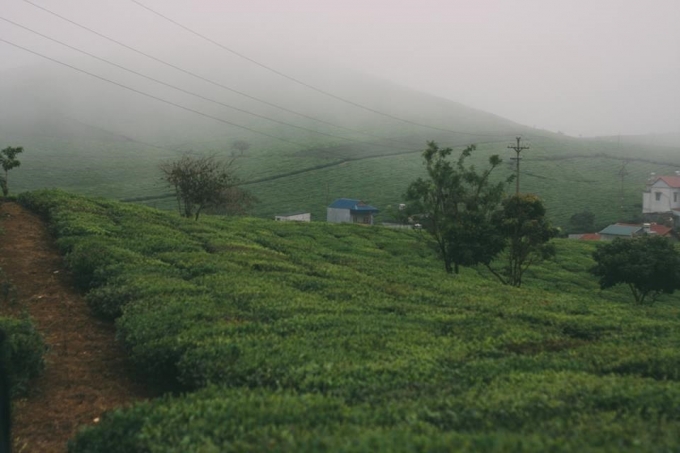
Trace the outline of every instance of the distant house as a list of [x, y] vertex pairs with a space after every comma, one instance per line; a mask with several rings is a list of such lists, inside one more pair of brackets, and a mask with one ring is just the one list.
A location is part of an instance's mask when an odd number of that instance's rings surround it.
[[290, 221], [307, 222], [311, 222], [311, 213], [305, 212], [297, 212], [281, 215], [276, 215], [275, 218], [276, 221]]
[[680, 217], [680, 174], [673, 176], [665, 176], [653, 177], [647, 182], [645, 191], [643, 193], [643, 214], [656, 213], [665, 213], [672, 212], [675, 216]]
[[638, 235], [642, 234], [643, 229], [642, 225], [632, 225], [620, 224], [616, 223], [608, 226], [604, 229], [599, 232], [602, 240], [612, 240], [616, 238], [631, 238]]
[[380, 211], [376, 208], [366, 204], [359, 200], [340, 198], [327, 207], [327, 221], [333, 223], [356, 223], [374, 225], [374, 215]]
[[672, 239], [676, 239], [676, 236], [672, 228], [654, 223], [632, 224], [617, 223], [617, 224], [610, 225], [598, 233], [602, 241], [603, 240], [612, 240], [615, 238], [631, 238], [642, 235], [654, 235], [666, 237]]

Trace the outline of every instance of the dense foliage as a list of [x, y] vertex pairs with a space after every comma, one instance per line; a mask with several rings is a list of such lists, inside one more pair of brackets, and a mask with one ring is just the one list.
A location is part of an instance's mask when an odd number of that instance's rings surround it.
[[592, 255], [596, 263], [590, 272], [599, 277], [600, 288], [605, 289], [621, 284], [628, 285], [636, 302], [643, 304], [649, 295], [652, 303], [662, 294], [672, 294], [676, 289], [680, 289], [680, 253], [667, 238], [655, 236], [643, 236], [633, 239], [622, 239], [618, 238], [609, 243], [600, 245]]
[[546, 217], [546, 210], [541, 200], [533, 194], [520, 194], [503, 199], [503, 207], [496, 220], [504, 237], [508, 240], [506, 258], [507, 263], [500, 273], [495, 271], [487, 264], [489, 268], [503, 283], [518, 287], [522, 286], [523, 276], [530, 267], [546, 259], [554, 257], [555, 253], [555, 245], [549, 241], [557, 235], [558, 231]]
[[595, 223], [595, 214], [588, 209], [578, 212], [574, 214], [569, 218], [569, 232], [574, 233], [591, 233], [596, 231]]
[[674, 294], [652, 306], [627, 305], [625, 292], [618, 289], [602, 293], [588, 270], [593, 265], [591, 244], [557, 240], [557, 259], [530, 268], [524, 277], [530, 289], [503, 286], [481, 270], [462, 268], [462, 279], [441, 278], [446, 275], [422, 237], [423, 232], [345, 225], [287, 223], [244, 218], [222, 219], [206, 217], [200, 224], [147, 208], [47, 191], [20, 195], [21, 202], [45, 216], [92, 307], [103, 316], [116, 318], [118, 333], [139, 373], [158, 386], [189, 392], [107, 414], [97, 426], [86, 429], [69, 445], [72, 453], [88, 452], [353, 451], [676, 451], [680, 446], [676, 433], [680, 430], [679, 299]]
[[505, 183], [492, 184], [489, 179], [494, 169], [502, 162], [496, 154], [489, 158], [489, 167], [480, 173], [472, 166], [466, 166], [465, 161], [476, 148], [473, 144], [462, 151], [454, 165], [449, 159], [453, 148], [441, 148], [432, 140], [423, 154], [427, 177], [415, 180], [407, 189], [406, 198], [409, 203], [408, 208], [413, 214], [415, 221], [419, 222], [430, 235], [448, 273], [458, 273], [461, 265], [489, 264], [504, 248], [506, 239], [493, 217], [500, 205], [504, 193]]
[[3, 363], [8, 364], [9, 376], [11, 387], [11, 394], [16, 395], [26, 392], [28, 381], [41, 373], [44, 365], [43, 358], [45, 347], [43, 340], [29, 319], [18, 319], [6, 317], [0, 317], [0, 330], [5, 332], [6, 338], [1, 351]]

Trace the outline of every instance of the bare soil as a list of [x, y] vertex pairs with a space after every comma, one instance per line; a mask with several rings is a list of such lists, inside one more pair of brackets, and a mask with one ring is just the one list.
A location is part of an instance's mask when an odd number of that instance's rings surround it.
[[16, 288], [18, 303], [12, 308], [2, 307], [3, 312], [17, 311], [24, 307], [31, 316], [48, 347], [45, 357], [45, 372], [31, 384], [28, 395], [14, 402], [13, 440], [15, 452], [65, 452], [67, 440], [75, 435], [80, 426], [96, 423], [103, 412], [133, 403], [152, 396], [142, 385], [134, 381], [132, 371], [126, 363], [123, 350], [115, 341], [114, 326], [92, 317], [82, 294], [76, 290], [50, 235], [40, 218], [14, 202], [0, 203], [0, 266]]

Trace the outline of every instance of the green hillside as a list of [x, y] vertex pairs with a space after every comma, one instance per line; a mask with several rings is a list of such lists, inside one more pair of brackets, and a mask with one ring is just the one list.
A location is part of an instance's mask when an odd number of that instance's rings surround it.
[[674, 451], [680, 448], [676, 434], [680, 429], [679, 296], [668, 296], [651, 306], [634, 306], [626, 289], [601, 292], [588, 272], [593, 244], [557, 240], [558, 258], [532, 270], [521, 289], [504, 287], [471, 268], [456, 277], [447, 276], [420, 232], [324, 223], [292, 224], [252, 218], [209, 218], [195, 222], [145, 207], [46, 191], [22, 194], [20, 201], [46, 217], [70, 266], [96, 314], [116, 321], [118, 334], [141, 377], [158, 388], [176, 394], [106, 415], [96, 427], [85, 428], [70, 446], [70, 452], [92, 452], [349, 451]]
[[[161, 97], [253, 130], [246, 130], [169, 106], [102, 82], [53, 70], [4, 72], [0, 87], [0, 95], [11, 108], [0, 111], [0, 146], [25, 146], [21, 167], [12, 171], [12, 190], [19, 191], [59, 187], [83, 194], [141, 202], [157, 208], [174, 209], [173, 198], [161, 180], [157, 165], [188, 151], [230, 156], [234, 140], [247, 140], [252, 146], [239, 162], [239, 174], [260, 201], [251, 214], [264, 218], [292, 211], [310, 211], [315, 220], [325, 220], [325, 206], [338, 197], [360, 198], [382, 209], [399, 203], [407, 184], [422, 173], [420, 152], [429, 140], [460, 149], [475, 142], [478, 146], [477, 160], [481, 163], [491, 154], [500, 154], [508, 164], [503, 171], [510, 172], [514, 152], [506, 148], [518, 134], [529, 140], [531, 149], [522, 153], [522, 190], [540, 195], [545, 201], [556, 224], [565, 228], [570, 216], [587, 208], [596, 214], [596, 225], [605, 225], [613, 221], [633, 218], [640, 214], [641, 193], [649, 173], [665, 174], [680, 169], [680, 150], [668, 137], [576, 138], [533, 129], [457, 103], [363, 76], [336, 73], [319, 83], [346, 98], [411, 122], [402, 122], [267, 79], [233, 75], [227, 82], [274, 104], [308, 115], [303, 117], [214, 89], [198, 91], [225, 104], [255, 113], [258, 117], [165, 90], [154, 92]], [[623, 184], [618, 173], [627, 158], [626, 174]], [[152, 88], [130, 84], [145, 91]], [[278, 124], [263, 117], [290, 124]]]

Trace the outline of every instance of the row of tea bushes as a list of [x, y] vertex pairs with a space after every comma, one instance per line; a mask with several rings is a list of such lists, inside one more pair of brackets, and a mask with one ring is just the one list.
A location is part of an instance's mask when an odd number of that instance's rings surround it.
[[611, 376], [602, 381], [586, 374], [561, 372], [542, 375], [511, 374], [505, 378], [512, 387], [496, 384], [488, 389], [489, 397], [480, 395], [480, 389], [437, 400], [431, 397], [416, 401], [397, 401], [383, 406], [349, 405], [342, 398], [282, 391], [209, 388], [181, 398], [167, 398], [107, 414], [99, 426], [85, 429], [71, 442], [69, 451], [73, 453], [109, 453], [262, 452], [429, 452], [471, 451], [488, 452], [568, 452], [591, 451], [611, 452], [676, 451], [678, 447], [677, 428], [680, 417], [678, 387], [670, 385], [658, 387], [643, 379]]

